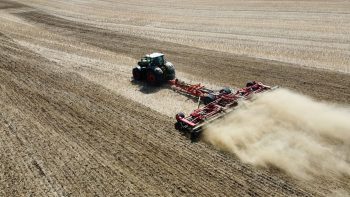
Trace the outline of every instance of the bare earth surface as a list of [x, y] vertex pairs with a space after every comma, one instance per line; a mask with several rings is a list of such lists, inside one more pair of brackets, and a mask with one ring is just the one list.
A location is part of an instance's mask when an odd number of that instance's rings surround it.
[[[311, 60], [300, 58], [302, 62], [291, 61], [290, 54], [300, 56], [289, 49], [295, 42], [281, 47], [282, 55], [278, 59], [268, 55], [268, 49], [258, 54], [245, 52], [241, 54], [220, 46], [205, 45], [206, 40], [191, 40], [197, 28], [214, 33], [212, 43], [221, 41], [230, 46], [236, 46], [224, 40], [232, 40], [233, 31], [245, 31], [247, 27], [232, 29], [221, 29], [225, 21], [218, 22], [215, 27], [214, 19], [209, 20], [199, 19], [215, 7], [207, 1], [201, 1], [182, 7], [185, 1], [174, 5], [175, 10], [165, 17], [166, 2], [143, 3], [134, 1], [117, 2], [105, 1], [47, 1], [32, 0], [21, 2], [0, 0], [0, 196], [120, 196], [125, 195], [148, 196], [314, 196], [345, 195], [350, 192], [350, 178], [327, 179], [322, 177], [307, 181], [293, 179], [277, 169], [262, 169], [242, 163], [233, 155], [223, 153], [204, 143], [191, 143], [173, 128], [174, 121], [173, 116], [178, 111], [191, 111], [197, 104], [165, 87], [153, 88], [131, 82], [130, 70], [141, 56], [152, 51], [163, 51], [175, 65], [180, 78], [188, 81], [205, 82], [214, 87], [225, 85], [236, 87], [242, 86], [246, 81], [253, 79], [299, 91], [316, 99], [348, 104], [350, 100], [350, 78], [348, 74], [349, 34], [343, 33], [349, 29], [349, 4], [320, 4], [316, 15], [312, 9], [312, 2], [304, 6], [290, 8], [310, 16], [333, 16], [326, 20], [318, 20], [337, 27], [331, 20], [347, 25], [333, 33], [330, 27], [320, 30], [321, 23], [310, 25], [308, 32], [316, 31], [317, 36], [311, 45], [324, 52], [320, 59], [307, 55]], [[262, 12], [273, 21], [275, 12], [268, 6], [262, 6], [260, 1], [245, 3], [238, 1], [236, 6], [247, 15], [251, 12]], [[273, 4], [284, 18], [292, 17], [284, 7], [290, 4], [277, 1]], [[335, 62], [327, 68], [312, 59], [323, 62], [332, 54], [337, 54]], [[232, 20], [238, 24], [238, 13], [228, 10], [219, 12]], [[247, 47], [253, 40], [240, 38], [242, 48]], [[158, 19], [158, 26], [169, 26], [175, 30], [156, 29]], [[316, 53], [304, 46], [297, 51], [305, 50], [312, 55]], [[227, 7], [227, 1], [219, 1], [216, 6]], [[198, 27], [194, 26], [195, 17], [199, 18]], [[193, 26], [192, 33], [182, 31]], [[324, 44], [323, 36], [333, 44]], [[300, 31], [296, 36], [308, 36]], [[221, 38], [222, 34], [228, 34], [229, 38]], [[315, 70], [310, 67], [324, 68]]]

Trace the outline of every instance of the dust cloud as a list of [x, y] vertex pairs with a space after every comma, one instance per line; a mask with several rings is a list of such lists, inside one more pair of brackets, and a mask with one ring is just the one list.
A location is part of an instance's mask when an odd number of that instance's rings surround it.
[[310, 98], [292, 91], [281, 88], [277, 90], [259, 95], [251, 102], [245, 102], [241, 104], [238, 109], [231, 113], [226, 117], [213, 123], [206, 128], [203, 135], [205, 140], [220, 149], [234, 153], [244, 162], [259, 166], [268, 167], [274, 166], [299, 179], [309, 179], [319, 176], [335, 176], [350, 175], [350, 109], [333, 104], [317, 102]]

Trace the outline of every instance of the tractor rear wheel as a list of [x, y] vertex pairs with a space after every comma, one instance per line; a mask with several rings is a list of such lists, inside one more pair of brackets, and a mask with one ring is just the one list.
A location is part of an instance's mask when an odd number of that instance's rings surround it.
[[166, 79], [167, 80], [174, 80], [175, 78], [175, 69], [173, 65], [169, 62], [168, 62], [164, 65], [166, 69], [165, 73]]

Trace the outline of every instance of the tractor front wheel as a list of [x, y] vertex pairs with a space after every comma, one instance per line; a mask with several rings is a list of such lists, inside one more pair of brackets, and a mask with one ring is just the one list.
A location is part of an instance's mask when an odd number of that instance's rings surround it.
[[140, 67], [135, 67], [132, 71], [133, 76], [134, 80], [138, 81], [142, 80], [142, 72]]
[[147, 83], [149, 83], [151, 85], [157, 85], [161, 84], [161, 83], [163, 79], [163, 73], [161, 69], [159, 68], [155, 68], [157, 69], [152, 70], [154, 69], [149, 69], [146, 74], [146, 79]]
[[146, 75], [146, 79], [149, 84], [152, 85], [156, 85], [157, 83], [157, 78], [154, 72], [152, 71], [148, 71]]

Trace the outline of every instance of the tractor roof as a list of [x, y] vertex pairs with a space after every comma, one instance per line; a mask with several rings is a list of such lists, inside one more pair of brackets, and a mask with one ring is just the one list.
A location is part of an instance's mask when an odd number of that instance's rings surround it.
[[149, 55], [147, 55], [151, 58], [156, 58], [154, 57], [164, 56], [164, 54], [160, 53], [155, 52], [157, 53], [153, 53]]

